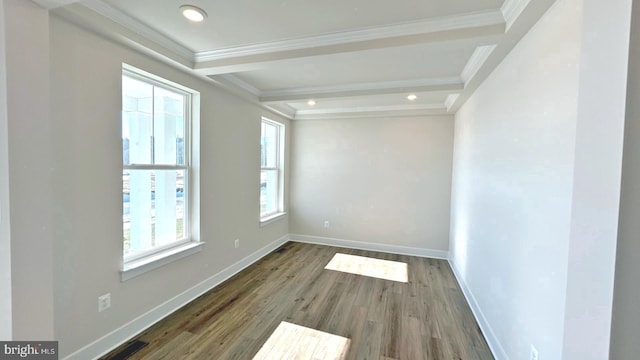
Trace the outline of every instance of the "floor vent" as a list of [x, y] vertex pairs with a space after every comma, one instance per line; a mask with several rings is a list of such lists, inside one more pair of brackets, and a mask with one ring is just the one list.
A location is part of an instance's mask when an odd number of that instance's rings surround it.
[[136, 340], [132, 342], [125, 348], [120, 352], [116, 354], [108, 360], [125, 360], [127, 359], [140, 350], [148, 345], [148, 343], [142, 341]]

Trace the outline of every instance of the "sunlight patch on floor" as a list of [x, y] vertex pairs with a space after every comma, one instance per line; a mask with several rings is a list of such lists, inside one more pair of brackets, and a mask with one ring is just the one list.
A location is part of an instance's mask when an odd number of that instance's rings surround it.
[[408, 272], [406, 263], [378, 259], [339, 253], [337, 253], [327, 265], [325, 269], [338, 271], [372, 277], [406, 283], [408, 280]]
[[253, 360], [291, 359], [304, 360], [310, 359], [336, 360], [343, 360], [346, 356], [350, 342], [350, 339], [282, 321], [269, 338], [254, 357]]

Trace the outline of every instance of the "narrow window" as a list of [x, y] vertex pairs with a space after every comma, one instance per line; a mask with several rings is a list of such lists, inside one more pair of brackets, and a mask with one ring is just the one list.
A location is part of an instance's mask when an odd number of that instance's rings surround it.
[[266, 221], [284, 212], [283, 205], [283, 168], [284, 146], [283, 142], [284, 136], [284, 127], [279, 123], [263, 118], [261, 128], [261, 161], [260, 184], [260, 215], [261, 221]]
[[192, 93], [154, 76], [125, 67], [122, 76], [122, 130], [123, 164], [122, 176], [123, 188], [123, 257], [125, 265], [145, 257], [154, 256], [191, 241], [189, 229], [189, 205], [191, 164], [190, 159], [190, 133], [192, 105]]

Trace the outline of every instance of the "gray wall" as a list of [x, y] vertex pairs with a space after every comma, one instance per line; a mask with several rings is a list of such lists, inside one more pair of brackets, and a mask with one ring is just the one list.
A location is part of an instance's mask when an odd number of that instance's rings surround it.
[[50, 131], [52, 127], [49, 109], [49, 21], [48, 12], [30, 1], [8, 0], [4, 2], [6, 34], [7, 102], [8, 173], [9, 177], [11, 262], [12, 329], [14, 339], [33, 339], [54, 340], [54, 287], [52, 274], [54, 241], [52, 224], [54, 208], [52, 182], [53, 178]]
[[638, 66], [640, 62], [640, 2], [633, 5], [631, 41], [627, 98], [627, 107], [622, 175], [622, 189], [616, 265], [614, 300], [610, 359], [632, 359], [637, 357], [640, 352], [640, 342], [637, 337], [640, 332], [640, 287], [638, 280], [640, 273], [640, 262], [638, 258], [640, 251], [640, 224], [637, 219], [640, 212], [640, 155], [640, 103], [640, 70]]
[[[55, 336], [60, 342], [61, 358], [89, 344], [207, 279], [288, 233], [288, 218], [283, 219], [263, 227], [259, 227], [259, 204], [260, 120], [263, 115], [289, 126], [289, 122], [200, 79], [79, 28], [40, 9], [27, 17], [16, 16], [29, 30], [8, 35], [7, 50], [11, 90], [9, 114], [11, 213], [14, 335], [21, 338], [38, 339]], [[124, 282], [119, 279], [122, 261], [121, 144], [120, 120], [121, 104], [121, 67], [124, 62], [199, 91], [201, 95], [200, 200], [201, 238], [206, 244], [201, 252]], [[97, 313], [97, 296], [111, 292], [112, 306], [106, 312]], [[49, 296], [27, 298], [24, 290], [35, 283], [32, 294], [52, 292]], [[47, 314], [51, 321], [26, 315], [27, 311]], [[45, 73], [17, 71], [30, 66]], [[3, 4], [28, 4], [32, 2], [11, 0]], [[235, 250], [233, 242], [238, 237], [242, 246]], [[28, 254], [34, 248], [43, 251]]]
[[490, 341], [499, 356], [512, 359], [528, 359], [531, 344], [535, 345], [542, 359], [603, 359], [608, 355], [612, 300], [613, 265], [615, 257], [625, 86], [630, 1], [558, 0], [519, 43], [456, 115], [451, 233], [451, 252], [453, 263], [470, 292]]
[[8, 148], [7, 125], [7, 113], [6, 109], [7, 105], [6, 78], [5, 43], [5, 23], [4, 2], [0, 2], [0, 295], [0, 335], [0, 339], [12, 339], [12, 321], [11, 260], [10, 235], [9, 179], [8, 168]]
[[[448, 235], [453, 129], [453, 117], [441, 117], [358, 119], [297, 121], [292, 124], [291, 197], [290, 233], [303, 235], [435, 250], [448, 250]], [[325, 220], [330, 221], [330, 228], [322, 227]]]

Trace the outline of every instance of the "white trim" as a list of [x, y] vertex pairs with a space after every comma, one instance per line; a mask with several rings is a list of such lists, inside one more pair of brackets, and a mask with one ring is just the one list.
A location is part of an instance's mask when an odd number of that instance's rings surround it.
[[304, 37], [300, 38], [224, 48], [194, 53], [195, 62], [198, 63], [238, 57], [258, 55], [276, 52], [283, 52], [311, 48], [338, 45], [356, 42], [361, 42], [423, 34], [427, 34], [487, 26], [504, 24], [504, 16], [498, 9], [429, 19], [412, 22], [375, 27]]
[[199, 252], [202, 250], [203, 242], [188, 242], [188, 243], [173, 247], [157, 253], [134, 260], [128, 261], [124, 263], [121, 273], [121, 281], [125, 281], [178, 260]]
[[260, 219], [260, 227], [263, 227], [268, 225], [279, 220], [284, 219], [287, 214], [287, 212], [277, 212], [279, 213], [272, 214], [263, 218]]
[[449, 264], [460, 287], [467, 301], [486, 340], [493, 355], [496, 360], [507, 360], [509, 359], [507, 355], [483, 313], [473, 294], [456, 267], [453, 257], [449, 257], [448, 260]]
[[501, 11], [506, 24], [506, 30], [508, 31], [526, 7], [529, 4], [530, 0], [506, 0], [501, 7]]
[[476, 48], [463, 69], [460, 76], [464, 83], [466, 88], [467, 83], [472, 79], [484, 64], [490, 55], [496, 47], [496, 45], [487, 45], [485, 46], [480, 46]]
[[274, 103], [268, 104], [260, 103], [260, 105], [264, 107], [270, 111], [276, 114], [292, 120], [295, 118], [295, 114], [296, 110], [288, 104], [284, 103]]
[[247, 92], [248, 92], [257, 97], [261, 96], [261, 91], [257, 88], [250, 84], [242, 80], [236, 76], [232, 74], [222, 74], [218, 75], [214, 75], [208, 76], [217, 81], [221, 82], [225, 82], [233, 86], [235, 86]]
[[78, 350], [64, 358], [64, 360], [78, 360], [95, 359], [105, 354], [140, 333], [146, 329], [218, 285], [270, 253], [288, 241], [288, 235], [285, 235], [221, 271], [208, 279], [200, 283], [167, 301], [99, 339]]
[[185, 47], [154, 29], [146, 25], [129, 15], [101, 0], [84, 0], [80, 3], [85, 7], [124, 27], [125, 28], [138, 34], [145, 38], [186, 59], [193, 61], [194, 57], [194, 52]]
[[341, 239], [314, 236], [295, 234], [289, 234], [289, 241], [316, 244], [355, 249], [370, 251], [376, 251], [397, 254], [430, 258], [441, 259], [445, 260], [448, 259], [449, 251], [409, 247], [394, 245]]
[[417, 110], [415, 111], [424, 110], [446, 110], [445, 104], [440, 103], [434, 104], [426, 104], [414, 105], [410, 104], [396, 105], [374, 106], [349, 107], [341, 108], [319, 109], [298, 110], [296, 113], [296, 117], [300, 116], [301, 117], [308, 115], [340, 114], [376, 112], [387, 111], [398, 111]]
[[460, 95], [459, 93], [455, 93], [453, 94], [449, 94], [445, 100], [445, 102], [444, 103], [447, 110], [448, 111], [450, 111], [452, 106]]
[[63, 6], [64, 6], [77, 2], [81, 1], [79, 0], [33, 0], [35, 3], [44, 8], [48, 10], [49, 10]]
[[370, 108], [368, 109], [360, 108], [361, 112], [354, 112], [347, 108], [343, 111], [333, 112], [322, 112], [311, 114], [296, 114], [293, 120], [318, 120], [341, 119], [379, 118], [382, 117], [418, 117], [444, 115], [448, 115], [446, 107], [442, 104], [436, 104], [432, 107], [420, 107], [401, 109], [392, 107], [388, 108]]
[[425, 92], [455, 90], [462, 90], [464, 87], [464, 83], [460, 77], [449, 77], [445, 78], [432, 78], [408, 80], [362, 83], [328, 86], [282, 89], [261, 91], [260, 98], [261, 103], [300, 100], [310, 98], [341, 98], [347, 96], [360, 96], [378, 94], [388, 94], [410, 92]]

